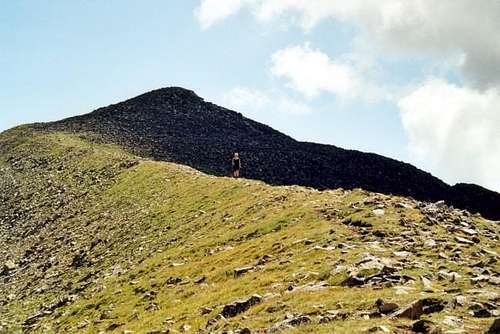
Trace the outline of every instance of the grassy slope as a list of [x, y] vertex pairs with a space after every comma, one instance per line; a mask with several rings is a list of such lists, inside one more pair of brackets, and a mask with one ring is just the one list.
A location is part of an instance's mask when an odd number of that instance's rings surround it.
[[[0, 263], [9, 258], [20, 261], [28, 248], [37, 250], [15, 273], [11, 280], [0, 284], [0, 299], [13, 299], [0, 310], [0, 318], [14, 333], [26, 317], [37, 312], [41, 304], [49, 304], [62, 295], [79, 295], [77, 300], [42, 318], [35, 332], [96, 333], [116, 324], [121, 326], [107, 332], [119, 333], [128, 329], [142, 334], [147, 330], [170, 328], [176, 330], [187, 323], [194, 333], [219, 313], [224, 304], [256, 293], [267, 297], [264, 302], [235, 317], [219, 323], [215, 328], [233, 329], [247, 327], [253, 329], [268, 327], [284, 318], [287, 313], [311, 314], [314, 323], [290, 331], [299, 333], [357, 333], [375, 325], [386, 324], [392, 329], [411, 321], [378, 319], [362, 320], [358, 312], [373, 310], [375, 299], [381, 298], [403, 304], [425, 296], [439, 295], [444, 288], [457, 287], [465, 291], [471, 288], [467, 267], [448, 265], [464, 277], [455, 283], [435, 282], [436, 293], [425, 293], [418, 281], [409, 294], [398, 295], [393, 288], [345, 288], [338, 285], [346, 274], [331, 271], [339, 264], [355, 265], [367, 252], [380, 257], [396, 258], [392, 253], [402, 247], [388, 244], [371, 234], [364, 236], [357, 230], [340, 223], [347, 217], [359, 218], [374, 225], [373, 230], [383, 231], [390, 236], [396, 236], [405, 228], [399, 223], [401, 219], [418, 222], [423, 216], [411, 200], [354, 190], [317, 191], [300, 187], [272, 187], [260, 182], [212, 177], [186, 167], [168, 163], [142, 160], [112, 146], [94, 145], [65, 133], [35, 134], [28, 128], [18, 128], [0, 135], [0, 164], [5, 190], [9, 186], [7, 178], [15, 180], [18, 196], [0, 204], [14, 211], [33, 203], [37, 204], [26, 213], [26, 227], [35, 220], [42, 228], [29, 237], [8, 237], [3, 223], [0, 251]], [[405, 272], [415, 277], [423, 273], [436, 272], [442, 264], [435, 250], [420, 248], [412, 256]], [[429, 318], [438, 321], [446, 315], [464, 316], [466, 328], [472, 333], [479, 333], [491, 323], [491, 319], [470, 318], [465, 307], [434, 314]], [[349, 319], [320, 325], [315, 322], [314, 314], [339, 308], [352, 314]], [[484, 248], [500, 251], [494, 241], [483, 239], [480, 244], [463, 249], [465, 259]], [[234, 268], [254, 265], [266, 254], [271, 257], [254, 271], [234, 278]], [[446, 231], [441, 225], [425, 226], [429, 235], [446, 240]], [[86, 250], [86, 261], [82, 266], [71, 267], [72, 258], [81, 250]], [[299, 288], [304, 285], [324, 281], [330, 283], [327, 288], [311, 291]], [[375, 217], [371, 211], [382, 202], [386, 207], [384, 217]], [[490, 223], [476, 217], [477, 228], [492, 228]], [[183, 282], [173, 285], [165, 284], [170, 277], [180, 277]], [[214, 308], [209, 314], [200, 315], [201, 307]], [[202, 276], [206, 277], [205, 283], [198, 284], [193, 281]], [[350, 245], [353, 249], [338, 248], [339, 243]], [[58, 207], [51, 206], [55, 199], [63, 202]], [[412, 208], [399, 208], [401, 202], [409, 204]], [[39, 268], [48, 262], [52, 264], [46, 269]], [[299, 287], [288, 293], [289, 285]], [[48, 161], [40, 166], [32, 162]]]

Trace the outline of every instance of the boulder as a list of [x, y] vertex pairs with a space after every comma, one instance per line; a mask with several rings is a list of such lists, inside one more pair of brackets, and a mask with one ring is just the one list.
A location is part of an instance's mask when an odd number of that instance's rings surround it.
[[379, 325], [368, 329], [367, 332], [370, 333], [391, 333], [391, 332], [387, 326], [381, 325]]
[[7, 260], [3, 265], [1, 270], [0, 271], [0, 276], [9, 274], [16, 269], [17, 266], [16, 265], [12, 260]]
[[436, 247], [437, 244], [436, 244], [435, 240], [431, 239], [427, 239], [424, 243], [424, 247], [427, 248], [432, 248]]
[[378, 299], [376, 302], [377, 310], [378, 308], [379, 313], [387, 315], [388, 314], [395, 312], [399, 307], [399, 305], [395, 303], [387, 303], [381, 299]]
[[309, 316], [305, 315], [300, 315], [292, 316], [288, 315], [286, 319], [273, 325], [269, 330], [270, 333], [276, 332], [306, 324], [311, 322], [311, 318]]
[[365, 280], [361, 278], [356, 277], [358, 276], [351, 275], [342, 282], [341, 283], [342, 286], [353, 287], [358, 286], [362, 286], [365, 282]]
[[442, 332], [440, 328], [431, 321], [427, 320], [419, 320], [412, 325], [412, 329], [415, 333], [436, 334], [441, 334]]
[[500, 334], [500, 318], [496, 318], [493, 323], [489, 329], [486, 334]]
[[474, 242], [468, 239], [461, 237], [457, 236], [456, 238], [455, 236], [455, 240], [459, 243], [471, 245], [475, 244], [474, 243]]
[[420, 318], [424, 314], [428, 314], [442, 311], [445, 306], [445, 302], [435, 298], [426, 298], [414, 302], [396, 311], [389, 316], [392, 318], [407, 318], [412, 320], [416, 320]]
[[236, 331], [236, 333], [241, 334], [251, 334], [251, 330], [248, 328], [242, 328], [244, 329], [240, 329]]
[[423, 313], [423, 307], [421, 301], [416, 301], [394, 312], [389, 316], [392, 318], [407, 318], [413, 320], [419, 319], [420, 317]]
[[225, 318], [233, 317], [248, 310], [250, 307], [255, 305], [261, 302], [262, 301], [262, 297], [258, 295], [254, 295], [249, 298], [250, 299], [236, 301], [232, 303], [225, 305], [221, 313], [221, 315]]
[[457, 296], [456, 296], [452, 299], [451, 304], [453, 308], [460, 307], [458, 306], [463, 307], [467, 303], [467, 299], [465, 296], [459, 295]]
[[184, 280], [180, 277], [170, 277], [166, 280], [166, 284], [169, 285], [176, 285], [182, 282]]
[[234, 277], [238, 277], [250, 271], [255, 269], [255, 267], [251, 266], [246, 266], [248, 267], [243, 267], [234, 269]]

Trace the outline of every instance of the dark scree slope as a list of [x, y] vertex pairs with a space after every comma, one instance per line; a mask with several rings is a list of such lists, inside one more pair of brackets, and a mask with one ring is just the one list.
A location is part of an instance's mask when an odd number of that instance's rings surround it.
[[343, 149], [330, 145], [300, 142], [269, 127], [244, 117], [238, 113], [205, 101], [192, 91], [177, 87], [156, 90], [117, 104], [98, 109], [91, 113], [52, 123], [37, 124], [38, 128], [48, 130], [62, 130], [82, 134], [97, 141], [117, 144], [141, 156], [184, 164], [215, 175], [229, 175], [231, 154], [236, 151], [241, 153], [244, 165], [243, 176], [280, 185], [296, 184], [322, 189], [342, 187], [346, 189], [359, 188], [382, 193], [409, 196], [421, 200], [435, 201], [442, 200], [457, 207], [480, 213], [487, 218], [500, 220], [500, 194], [475, 185], [459, 184], [452, 187], [432, 175], [409, 164], [375, 154]]

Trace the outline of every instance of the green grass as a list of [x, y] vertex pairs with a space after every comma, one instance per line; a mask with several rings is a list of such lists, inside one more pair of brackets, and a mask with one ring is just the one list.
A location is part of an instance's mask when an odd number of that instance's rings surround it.
[[[256, 293], [265, 296], [265, 301], [244, 313], [219, 323], [217, 329], [264, 328], [282, 320], [287, 313], [310, 314], [314, 323], [284, 333], [358, 333], [376, 325], [386, 324], [391, 328], [408, 325], [410, 321], [379, 319], [361, 320], [357, 313], [373, 310], [375, 301], [380, 298], [404, 304], [427, 295], [419, 282], [411, 286], [416, 289], [406, 295], [396, 295], [393, 288], [346, 288], [339, 285], [347, 274], [332, 272], [338, 264], [354, 266], [366, 252], [382, 257], [394, 258], [393, 251], [400, 247], [381, 244], [375, 248], [368, 243], [379, 239], [370, 235], [363, 237], [358, 229], [341, 223], [347, 218], [372, 224], [371, 230], [383, 231], [387, 236], [397, 235], [404, 229], [399, 222], [402, 216], [407, 220], [417, 222], [423, 218], [418, 209], [402, 209], [395, 206], [404, 199], [356, 190], [316, 191], [299, 187], [273, 187], [257, 181], [212, 177], [184, 166], [140, 159], [115, 146], [92, 144], [81, 138], [63, 133], [37, 133], [24, 126], [0, 135], [0, 165], [6, 176], [1, 183], [2, 189], [13, 189], [7, 176], [15, 180], [20, 199], [9, 197], [3, 205], [9, 214], [20, 210], [26, 214], [18, 223], [23, 227], [41, 227], [32, 236], [1, 240], [0, 251], [19, 261], [28, 247], [39, 247], [41, 253], [13, 281], [0, 285], [0, 299], [13, 292], [16, 296], [7, 306], [0, 309], [0, 316], [13, 332], [19, 331], [21, 322], [60, 295], [77, 294], [79, 299], [42, 319], [34, 333], [120, 333], [127, 329], [141, 334], [154, 329], [171, 329], [177, 331], [187, 323], [193, 333], [206, 327], [207, 321], [218, 314], [224, 304]], [[351, 314], [350, 319], [319, 325], [315, 319], [318, 312], [340, 309]], [[85, 249], [91, 264], [76, 268], [69, 267], [72, 257], [80, 249]], [[490, 320], [468, 318], [464, 321], [474, 334], [489, 326]], [[359, 205], [367, 199], [383, 201], [387, 206], [383, 217], [373, 216], [374, 205]], [[414, 277], [438, 268], [431, 263], [424, 268], [408, 266], [403, 272]], [[448, 268], [463, 273], [463, 278], [454, 284], [462, 289], [471, 289], [465, 269], [450, 264]], [[423, 249], [418, 253], [418, 260], [437, 260], [436, 252]], [[499, 246], [485, 239], [481, 244], [465, 251], [471, 253], [484, 246], [499, 252]], [[323, 281], [330, 283], [327, 288], [311, 291], [299, 287]], [[256, 266], [254, 270], [237, 277], [233, 274], [235, 267]], [[446, 237], [446, 230], [441, 226], [431, 226], [428, 233]], [[38, 268], [54, 257], [58, 262], [43, 272]], [[181, 277], [182, 283], [172, 286], [165, 284], [170, 277]], [[201, 307], [213, 308], [209, 314], [201, 315]], [[339, 243], [354, 245], [353, 249], [338, 248]], [[193, 282], [201, 276], [207, 277], [203, 285]], [[112, 324], [124, 324], [113, 330], [105, 331]], [[479, 218], [476, 224], [481, 228], [488, 224]], [[466, 317], [466, 309], [459, 309], [455, 313]], [[264, 264], [256, 265], [265, 256], [269, 257]], [[125, 273], [114, 276], [119, 266]], [[48, 287], [44, 293], [36, 292], [42, 286]], [[439, 319], [443, 314], [435, 314], [430, 319]], [[446, 286], [438, 282], [436, 291]], [[288, 292], [289, 285], [297, 288]], [[90, 274], [92, 278], [81, 281]]]

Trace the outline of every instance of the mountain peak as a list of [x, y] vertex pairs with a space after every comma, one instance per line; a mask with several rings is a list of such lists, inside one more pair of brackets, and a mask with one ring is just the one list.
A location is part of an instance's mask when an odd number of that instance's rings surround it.
[[197, 102], [199, 103], [204, 101], [204, 99], [197, 95], [194, 91], [190, 90], [180, 87], [173, 86], [171, 87], [160, 88], [140, 95], [129, 100], [125, 101], [125, 103], [129, 102], [146, 103], [157, 102], [178, 103]]
[[188, 165], [204, 172], [220, 176], [229, 175], [231, 155], [235, 152], [240, 152], [244, 161], [244, 177], [261, 180], [272, 184], [285, 185], [305, 185], [319, 189], [358, 188], [381, 193], [407, 196], [426, 201], [436, 201], [443, 200], [462, 209], [481, 213], [487, 218], [500, 219], [500, 194], [477, 187], [465, 186], [452, 187], [430, 174], [408, 164], [378, 155], [343, 149], [333, 146], [299, 142], [267, 126], [244, 117], [238, 113], [205, 101], [191, 90], [179, 87], [168, 87], [151, 91], [115, 105], [99, 109], [93, 113], [45, 125], [46, 129], [62, 130], [68, 132], [92, 134], [103, 142], [117, 144], [141, 156]]

